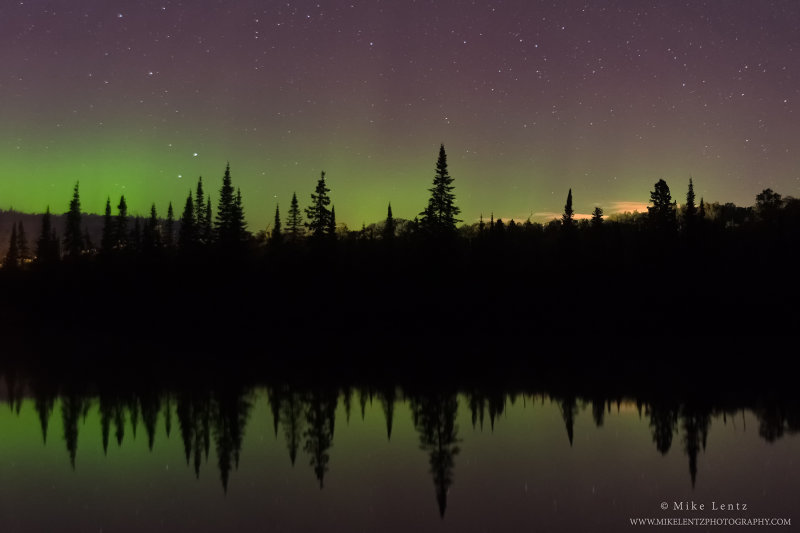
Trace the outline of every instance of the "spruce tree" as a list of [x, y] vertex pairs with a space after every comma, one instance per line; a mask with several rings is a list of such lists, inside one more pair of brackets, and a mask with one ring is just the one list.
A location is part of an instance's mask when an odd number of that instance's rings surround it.
[[654, 191], [651, 192], [651, 202], [654, 206], [648, 206], [648, 218], [652, 228], [656, 231], [662, 233], [668, 233], [674, 231], [676, 226], [676, 203], [672, 201], [670, 190], [666, 182], [661, 178], [655, 185]]
[[336, 236], [336, 223], [335, 206], [332, 205], [331, 209], [331, 213], [329, 221], [329, 225], [327, 231], [328, 236], [335, 240]]
[[[205, 228], [206, 224], [205, 216], [206, 210], [205, 198], [202, 181], [202, 177], [200, 175], [196, 188], [194, 208], [195, 220], [195, 228]], [[201, 229], [196, 237], [207, 244], [206, 237]]]
[[225, 241], [228, 237], [232, 224], [235, 199], [229, 163], [226, 167], [220, 192], [218, 207], [214, 228], [220, 241]]
[[232, 228], [232, 233], [235, 238], [236, 242], [242, 242], [246, 240], [247, 232], [247, 225], [245, 219], [241, 191], [237, 186], [237, 190], [233, 213]]
[[315, 192], [311, 194], [311, 205], [306, 208], [306, 215], [308, 219], [306, 226], [309, 230], [313, 239], [319, 240], [327, 233], [329, 233], [331, 224], [331, 211], [327, 208], [331, 201], [328, 195], [330, 191], [325, 182], [325, 172], [322, 171], [316, 187]]
[[22, 221], [19, 221], [17, 231], [17, 245], [19, 258], [20, 262], [24, 262], [30, 258], [30, 250]]
[[270, 243], [276, 245], [280, 244], [282, 242], [281, 223], [279, 211], [279, 205], [276, 206], [273, 229], [272, 230], [270, 239]]
[[701, 196], [701, 198], [698, 211], [698, 217], [701, 221], [705, 219], [706, 212], [705, 211], [705, 207], [704, 200]]
[[391, 203], [388, 203], [387, 216], [383, 228], [382, 233], [382, 239], [388, 241], [393, 239], [395, 235], [395, 223], [392, 212]]
[[574, 228], [574, 211], [572, 205], [573, 201], [572, 196], [571, 189], [570, 187], [568, 194], [562, 217], [562, 227], [568, 230]]
[[230, 173], [230, 167], [228, 163], [223, 178], [223, 183], [221, 187], [217, 213], [214, 230], [217, 242], [222, 248], [236, 247], [244, 242], [246, 235], [246, 229], [240, 191], [235, 194]]
[[19, 264], [19, 256], [17, 232], [17, 225], [13, 223], [9, 243], [9, 247], [3, 263], [3, 268], [9, 270], [15, 270]]
[[603, 223], [603, 210], [600, 206], [596, 206], [592, 214], [591, 223], [592, 228], [600, 228]]
[[212, 214], [212, 208], [211, 199], [209, 195], [206, 201], [204, 222], [204, 226], [198, 227], [197, 230], [201, 233], [203, 241], [208, 244], [212, 242], [214, 237], [212, 223], [213, 219]]
[[46, 265], [50, 265], [56, 263], [59, 258], [59, 245], [55, 231], [52, 226], [52, 218], [49, 205], [42, 217], [42, 221], [40, 235], [37, 241], [36, 254], [38, 263]]
[[449, 176], [445, 149], [442, 143], [440, 149], [436, 167], [436, 171], [433, 182], [433, 187], [428, 190], [431, 194], [427, 208], [420, 213], [421, 218], [419, 222], [422, 230], [431, 235], [443, 236], [455, 234], [456, 224], [461, 221], [455, 217], [460, 213], [460, 208], [455, 205], [453, 178]]
[[74, 259], [81, 255], [83, 248], [83, 240], [81, 218], [81, 213], [79, 191], [79, 183], [76, 182], [73, 192], [73, 196], [66, 214], [66, 224], [64, 236], [64, 242], [67, 256]]
[[695, 203], [695, 196], [692, 178], [690, 177], [688, 189], [686, 197], [686, 202], [684, 214], [685, 218], [685, 222], [687, 230], [691, 231], [696, 221], [697, 215], [697, 209]]
[[294, 192], [292, 198], [290, 205], [290, 208], [287, 219], [287, 232], [292, 242], [297, 242], [304, 233], [304, 228], [298, 202], [296, 195]]
[[192, 249], [197, 240], [197, 234], [196, 219], [194, 213], [194, 204], [192, 198], [191, 190], [186, 201], [185, 206], [180, 221], [178, 240], [178, 246], [181, 251], [186, 252]]
[[115, 236], [114, 224], [111, 212], [110, 196], [107, 200], [104, 213], [102, 234], [101, 239], [101, 252], [105, 254], [110, 253], [114, 246], [114, 234]]
[[174, 245], [174, 212], [172, 203], [170, 200], [168, 207], [166, 220], [164, 224], [163, 233], [163, 243], [166, 248], [172, 248]]
[[118, 214], [116, 218], [115, 230], [116, 234], [115, 239], [115, 247], [124, 248], [128, 242], [128, 222], [127, 205], [123, 194], [117, 207], [118, 210]]

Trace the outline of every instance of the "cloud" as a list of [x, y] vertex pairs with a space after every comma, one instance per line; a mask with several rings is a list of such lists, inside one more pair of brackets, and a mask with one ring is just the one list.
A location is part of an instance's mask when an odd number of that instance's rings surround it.
[[607, 214], [613, 214], [636, 211], [640, 213], [646, 213], [647, 211], [648, 203], [633, 201], [618, 201], [610, 203], [608, 209], [604, 208], [604, 212]]
[[[494, 220], [502, 219], [504, 223], [508, 223], [512, 219], [517, 223], [524, 223], [529, 217], [533, 222], [546, 223], [554, 219], [561, 219], [563, 212], [543, 211], [520, 214], [509, 215], [501, 213], [494, 213]], [[615, 201], [605, 205], [600, 205], [604, 212], [604, 215], [609, 215], [635, 211], [641, 213], [647, 213], [648, 204], [636, 201]], [[575, 220], [586, 219], [591, 219], [592, 213], [574, 213]], [[488, 224], [490, 219], [489, 216], [484, 215], [484, 222]], [[474, 222], [478, 222], [477, 218]]]
[[[535, 218], [539, 221], [543, 221], [548, 222], [555, 218], [560, 220], [564, 212], [535, 212], [532, 218]], [[577, 220], [584, 219], [591, 219], [592, 215], [591, 213], [588, 214], [584, 213], [574, 213], [573, 218]]]

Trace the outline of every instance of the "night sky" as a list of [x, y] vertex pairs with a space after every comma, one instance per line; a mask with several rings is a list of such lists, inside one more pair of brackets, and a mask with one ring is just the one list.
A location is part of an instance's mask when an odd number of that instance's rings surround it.
[[384, 217], [390, 200], [396, 217], [413, 218], [425, 207], [440, 143], [445, 144], [463, 220], [473, 222], [480, 214], [542, 221], [563, 210], [568, 188], [573, 188], [575, 212], [588, 213], [598, 204], [608, 212], [645, 207], [655, 181], [663, 177], [681, 202], [691, 174], [699, 199], [753, 205], [755, 195], [768, 186], [784, 195], [800, 196], [800, 3], [790, 1], [530, 1], [381, 0], [304, 2], [255, 0], [6, 0], [0, 7], [0, 209], [65, 212], [74, 182], [79, 179], [84, 211], [101, 213], [107, 196], [126, 195], [131, 212], [145, 214], [154, 200], [162, 216], [170, 199], [178, 212], [201, 174], [216, 198], [226, 162], [230, 161], [234, 185], [241, 187], [246, 215], [253, 232], [268, 225], [278, 201], [285, 215], [293, 190], [305, 206], [322, 169], [326, 171], [338, 220], [355, 229]]

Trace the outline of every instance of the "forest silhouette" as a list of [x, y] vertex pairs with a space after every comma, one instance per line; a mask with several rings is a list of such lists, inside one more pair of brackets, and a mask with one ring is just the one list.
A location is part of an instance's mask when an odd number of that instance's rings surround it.
[[[800, 246], [800, 201], [767, 189], [758, 194], [752, 207], [696, 201], [692, 178], [687, 183], [686, 201], [679, 207], [664, 179], [651, 190], [648, 212], [606, 217], [598, 206], [590, 219], [575, 220], [572, 188], [568, 190], [563, 216], [548, 223], [495, 219], [491, 213], [476, 223], [459, 225], [454, 178], [449, 175], [445, 149], [440, 147], [428, 204], [413, 220], [396, 219], [388, 202], [386, 220], [354, 232], [338, 226], [329, 181], [323, 171], [305, 208], [295, 192], [283, 217], [277, 204], [272, 228], [252, 234], [246, 226], [241, 190], [234, 188], [230, 165], [225, 170], [215, 206], [201, 177], [181, 207], [169, 203], [162, 219], [153, 203], [148, 217], [131, 217], [124, 197], [108, 200], [102, 218], [81, 212], [79, 183], [75, 184], [66, 214], [57, 218], [47, 209], [34, 228], [12, 220], [8, 247], [0, 274], [0, 316], [9, 341], [47, 358], [63, 352], [104, 360], [106, 349], [132, 350], [139, 359], [149, 352], [180, 359], [232, 357], [255, 346], [263, 346], [268, 365], [291, 366], [291, 357], [276, 355], [287, 350], [304, 354], [295, 363], [325, 360], [324, 351], [341, 348], [352, 353], [335, 363], [352, 366], [363, 353], [382, 346], [411, 359], [433, 353], [444, 367], [459, 349], [482, 352], [568, 335], [581, 355], [606, 339], [622, 336], [656, 337], [676, 342], [687, 337], [752, 337], [754, 346], [764, 348], [761, 339], [793, 334], [800, 316], [796, 278]], [[400, 364], [389, 355], [373, 358], [389, 369]]]

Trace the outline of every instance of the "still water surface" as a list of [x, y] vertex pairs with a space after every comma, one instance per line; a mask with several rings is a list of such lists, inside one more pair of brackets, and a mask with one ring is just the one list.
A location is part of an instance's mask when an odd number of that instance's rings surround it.
[[[634, 398], [587, 398], [529, 393], [482, 393], [471, 391], [427, 394], [393, 388], [295, 389], [284, 386], [228, 389], [214, 392], [152, 390], [143, 394], [57, 391], [18, 386], [2, 389], [6, 407], [0, 410], [0, 529], [5, 532], [62, 531], [618, 531], [637, 529], [628, 522], [633, 517], [784, 517], [800, 524], [797, 502], [800, 491], [800, 443], [796, 413], [779, 406], [758, 404], [728, 407], [638, 401]], [[703, 512], [674, 511], [675, 502], [693, 502], [707, 506]], [[748, 511], [711, 511], [711, 506], [746, 503]]]

